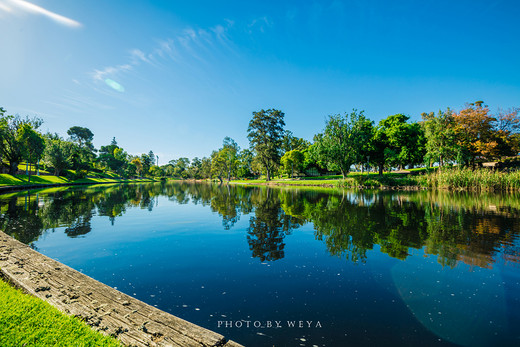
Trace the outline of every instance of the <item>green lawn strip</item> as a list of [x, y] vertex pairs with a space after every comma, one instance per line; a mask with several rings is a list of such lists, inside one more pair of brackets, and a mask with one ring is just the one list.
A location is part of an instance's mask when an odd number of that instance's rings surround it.
[[0, 342], [2, 346], [122, 346], [119, 342], [113, 338], [105, 336], [93, 330], [78, 319], [64, 314], [46, 302], [37, 298], [24, 293], [18, 289], [14, 288], [4, 281], [0, 279]]
[[29, 183], [29, 176], [23, 175], [18, 175], [0, 174], [0, 186], [15, 186], [26, 185], [43, 184], [41, 185], [50, 184], [59, 184], [82, 183], [106, 183], [129, 182], [134, 182], [151, 181], [154, 179], [123, 179], [117, 176], [111, 174], [105, 177], [89, 177], [72, 181], [60, 176], [44, 175], [40, 176], [32, 175]]

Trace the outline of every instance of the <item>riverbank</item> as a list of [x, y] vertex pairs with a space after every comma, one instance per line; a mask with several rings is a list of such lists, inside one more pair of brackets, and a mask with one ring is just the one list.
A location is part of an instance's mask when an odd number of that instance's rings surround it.
[[[0, 231], [0, 271], [3, 277], [27, 293], [47, 302], [62, 312], [81, 319], [95, 330], [114, 337], [126, 345], [139, 346], [202, 346], [241, 347], [236, 343], [228, 340], [221, 335], [188, 322], [144, 303], [41, 254]], [[0, 315], [0, 320], [4, 319], [4, 315]], [[25, 331], [20, 334], [31, 334]]]
[[31, 176], [31, 181], [28, 180], [28, 176], [22, 175], [16, 175], [0, 174], [0, 193], [3, 192], [15, 190], [21, 190], [39, 188], [60, 186], [77, 185], [107, 184], [120, 183], [151, 182], [158, 181], [150, 178], [129, 179], [125, 179], [117, 177], [106, 178], [90, 177], [74, 180], [70, 180], [64, 177], [47, 175], [43, 176]]
[[334, 178], [326, 177], [307, 177], [292, 179], [274, 179], [268, 182], [264, 179], [250, 180], [236, 180], [229, 182], [235, 184], [252, 185], [318, 187], [333, 188], [373, 189], [390, 190], [426, 190], [424, 189], [487, 191], [520, 191], [520, 171], [504, 172], [487, 169], [474, 169], [444, 168], [444, 169], [420, 174], [400, 173], [386, 173], [381, 176], [375, 173], [365, 174], [351, 173], [344, 179], [338, 176]]

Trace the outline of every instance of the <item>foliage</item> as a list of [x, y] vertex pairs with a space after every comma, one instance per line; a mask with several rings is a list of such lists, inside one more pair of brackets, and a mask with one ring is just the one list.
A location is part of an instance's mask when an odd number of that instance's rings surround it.
[[344, 177], [348, 174], [352, 165], [358, 163], [363, 162], [363, 154], [367, 153], [372, 135], [372, 123], [363, 115], [363, 111], [358, 113], [356, 109], [349, 114], [345, 114], [345, 116], [337, 115], [329, 116], [325, 129], [323, 134], [316, 137], [314, 151], [318, 160], [326, 164], [329, 169], [334, 170], [339, 170]]
[[[37, 118], [32, 119], [26, 118], [24, 119], [18, 116], [5, 115], [6, 110], [0, 107], [0, 158], [2, 158], [1, 167], [4, 160], [8, 162], [9, 174], [14, 175], [18, 169], [18, 165], [24, 157], [28, 157], [30, 153], [33, 157], [41, 152], [41, 143], [34, 131], [42, 124], [42, 120]], [[31, 148], [27, 147], [33, 142], [38, 148]]]
[[281, 154], [281, 149], [284, 132], [284, 113], [278, 110], [273, 109], [263, 110], [257, 112], [253, 112], [253, 117], [249, 123], [248, 130], [248, 137], [251, 147], [255, 154], [256, 163], [265, 171], [268, 182], [274, 170], [278, 167]]
[[425, 146], [425, 142], [424, 133], [419, 124], [415, 123], [408, 123], [409, 117], [402, 114], [397, 114], [386, 117], [379, 122], [375, 132], [369, 157], [379, 165], [379, 172], [381, 175], [385, 166], [396, 167], [402, 169], [408, 165], [413, 166], [424, 162]]
[[302, 171], [304, 164], [305, 157], [303, 152], [297, 149], [295, 149], [287, 152], [283, 155], [281, 159], [282, 168], [282, 172], [294, 178], [295, 169], [297, 173]]
[[426, 139], [426, 153], [425, 158], [429, 167], [434, 162], [438, 162], [441, 167], [444, 166], [445, 162], [456, 161], [458, 150], [456, 139], [456, 134], [454, 128], [454, 124], [455, 120], [452, 112], [449, 108], [445, 111], [439, 110], [436, 116], [433, 112], [429, 113], [423, 113], [422, 116], [423, 121], [421, 125], [424, 131]]

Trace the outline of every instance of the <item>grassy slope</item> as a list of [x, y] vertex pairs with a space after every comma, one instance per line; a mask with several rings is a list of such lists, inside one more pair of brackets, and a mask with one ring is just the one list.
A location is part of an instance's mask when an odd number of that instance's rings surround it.
[[35, 297], [30, 296], [0, 280], [0, 342], [2, 346], [121, 346], [119, 342], [114, 339], [96, 332], [78, 319], [65, 315], [49, 304]]
[[[113, 176], [109, 178], [86, 178], [73, 181], [69, 180], [64, 177], [58, 176], [51, 176], [47, 175], [43, 176], [31, 176], [31, 180], [32, 181], [28, 182], [28, 176], [24, 175], [16, 175], [14, 176], [6, 174], [0, 174], [0, 186], [28, 185], [29, 184], [56, 184], [79, 183], [97, 183], [118, 182], [122, 180], [122, 179], [116, 176]], [[136, 180], [130, 180], [133, 181], [140, 181], [140, 179]]]

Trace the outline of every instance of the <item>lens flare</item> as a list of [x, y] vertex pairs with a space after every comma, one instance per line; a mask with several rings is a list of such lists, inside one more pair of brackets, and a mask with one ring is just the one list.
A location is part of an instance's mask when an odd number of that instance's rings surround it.
[[125, 91], [124, 87], [115, 81], [111, 79], [105, 79], [105, 83], [110, 87], [115, 90], [119, 92], [123, 92]]

